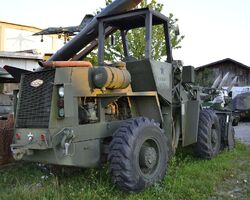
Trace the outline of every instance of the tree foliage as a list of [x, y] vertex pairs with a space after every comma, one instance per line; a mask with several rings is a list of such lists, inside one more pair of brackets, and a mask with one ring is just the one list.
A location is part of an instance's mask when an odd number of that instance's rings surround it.
[[213, 75], [213, 71], [209, 69], [205, 68], [203, 70], [198, 73], [196, 73], [195, 82], [196, 80], [196, 85], [199, 85], [205, 87], [211, 87], [213, 83], [213, 79], [211, 78]]

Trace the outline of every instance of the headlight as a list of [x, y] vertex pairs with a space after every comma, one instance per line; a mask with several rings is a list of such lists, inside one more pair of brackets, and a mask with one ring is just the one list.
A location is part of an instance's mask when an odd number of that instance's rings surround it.
[[64, 114], [64, 108], [60, 108], [58, 111], [59, 118], [60, 117], [64, 117], [65, 112]]
[[62, 86], [61, 87], [60, 86], [58, 90], [58, 94], [60, 97], [64, 97], [64, 87]]

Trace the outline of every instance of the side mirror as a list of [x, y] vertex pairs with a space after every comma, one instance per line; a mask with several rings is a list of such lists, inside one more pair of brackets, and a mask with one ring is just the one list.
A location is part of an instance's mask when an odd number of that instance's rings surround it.
[[115, 37], [112, 33], [110, 36], [110, 45], [113, 46], [115, 45]]
[[175, 35], [176, 36], [180, 35], [179, 25], [178, 27], [178, 25], [174, 27], [174, 31]]

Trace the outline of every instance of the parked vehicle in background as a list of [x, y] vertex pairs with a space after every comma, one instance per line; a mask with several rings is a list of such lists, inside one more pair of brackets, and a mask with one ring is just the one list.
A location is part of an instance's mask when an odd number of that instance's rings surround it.
[[236, 114], [237, 113], [241, 120], [250, 120], [250, 92], [243, 92], [238, 94], [233, 98], [232, 102], [233, 110]]

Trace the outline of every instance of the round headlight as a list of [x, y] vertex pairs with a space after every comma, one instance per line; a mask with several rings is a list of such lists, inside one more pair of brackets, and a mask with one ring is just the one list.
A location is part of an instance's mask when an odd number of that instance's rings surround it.
[[64, 97], [64, 87], [62, 86], [58, 89], [58, 93], [60, 97]]
[[64, 117], [64, 113], [65, 115], [64, 110], [63, 108], [62, 108], [58, 110], [58, 113], [59, 117]]

